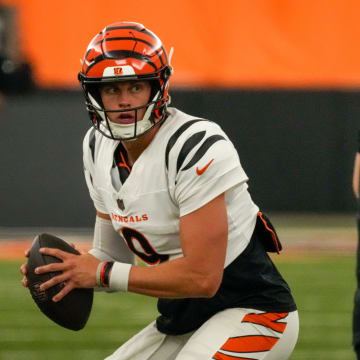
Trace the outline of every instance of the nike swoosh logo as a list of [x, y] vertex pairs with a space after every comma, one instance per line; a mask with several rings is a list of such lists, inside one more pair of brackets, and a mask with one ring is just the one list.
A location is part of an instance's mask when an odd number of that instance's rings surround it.
[[209, 161], [210, 162], [206, 164], [203, 168], [199, 169], [197, 166], [196, 171], [196, 172], [198, 175], [202, 175], [207, 169], [210, 166], [214, 159], [213, 159]]

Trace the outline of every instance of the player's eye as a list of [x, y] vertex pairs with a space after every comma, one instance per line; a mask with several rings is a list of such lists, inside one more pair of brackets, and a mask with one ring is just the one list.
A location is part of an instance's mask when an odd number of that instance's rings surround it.
[[111, 86], [113, 87], [109, 87], [108, 92], [109, 94], [113, 94], [117, 93], [118, 90], [117, 89], [115, 86]]
[[114, 86], [113, 86], [107, 85], [109, 86], [105, 86], [101, 89], [103, 93], [108, 94], [115, 94], [117, 92], [117, 88]]
[[132, 92], [137, 93], [141, 91], [142, 89], [142, 87], [140, 83], [136, 83], [132, 85], [131, 90]]

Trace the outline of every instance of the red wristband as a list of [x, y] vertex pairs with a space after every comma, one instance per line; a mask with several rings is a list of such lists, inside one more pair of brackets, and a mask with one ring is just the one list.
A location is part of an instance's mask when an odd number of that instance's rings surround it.
[[103, 262], [102, 267], [101, 265], [100, 276], [100, 282], [101, 286], [105, 286], [104, 280], [105, 276], [105, 269], [108, 262]]

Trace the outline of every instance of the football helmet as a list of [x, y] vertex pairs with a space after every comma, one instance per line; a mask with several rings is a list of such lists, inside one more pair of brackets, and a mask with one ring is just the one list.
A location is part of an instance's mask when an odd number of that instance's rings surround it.
[[[78, 75], [79, 80], [84, 91], [86, 106], [93, 126], [105, 136], [115, 140], [134, 140], [165, 120], [167, 106], [171, 101], [168, 93], [169, 79], [173, 71], [167, 54], [161, 41], [156, 35], [141, 24], [133, 22], [117, 22], [107, 26], [90, 41], [82, 62], [82, 68]], [[116, 110], [106, 110], [103, 105], [99, 90], [100, 86], [107, 82], [132, 81], [149, 81], [151, 85], [151, 95], [148, 103], [143, 106]], [[135, 111], [135, 121], [130, 124], [119, 124], [109, 121], [108, 112], [128, 112]], [[147, 108], [142, 119], [138, 119], [138, 110]]]

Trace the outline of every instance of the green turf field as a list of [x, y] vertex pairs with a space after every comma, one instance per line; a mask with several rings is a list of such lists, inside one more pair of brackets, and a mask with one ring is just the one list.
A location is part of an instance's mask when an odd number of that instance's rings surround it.
[[305, 359], [312, 360], [355, 360], [351, 345], [352, 308], [353, 304], [353, 296], [355, 288], [355, 279], [354, 270], [355, 264], [353, 256], [313, 256], [307, 260], [294, 259], [290, 262], [285, 262], [277, 265], [289, 282], [298, 305], [300, 320], [300, 334], [297, 346], [291, 360]]
[[[41, 359], [62, 360], [102, 359], [113, 351], [128, 338], [152, 320], [156, 315], [155, 299], [131, 294], [96, 294], [94, 307], [89, 321], [85, 329], [78, 332], [73, 332], [59, 327], [42, 315], [33, 302], [27, 290], [20, 286], [21, 276], [18, 271], [19, 263], [2, 261], [0, 265], [1, 280], [0, 285], [0, 360], [37, 360]], [[351, 323], [352, 301], [355, 284], [354, 269], [354, 255], [330, 255], [281, 257], [281, 261], [275, 260], [290, 284], [298, 304], [301, 324], [299, 341], [291, 360], [305, 359], [313, 360], [346, 360], [355, 359], [351, 346]]]

